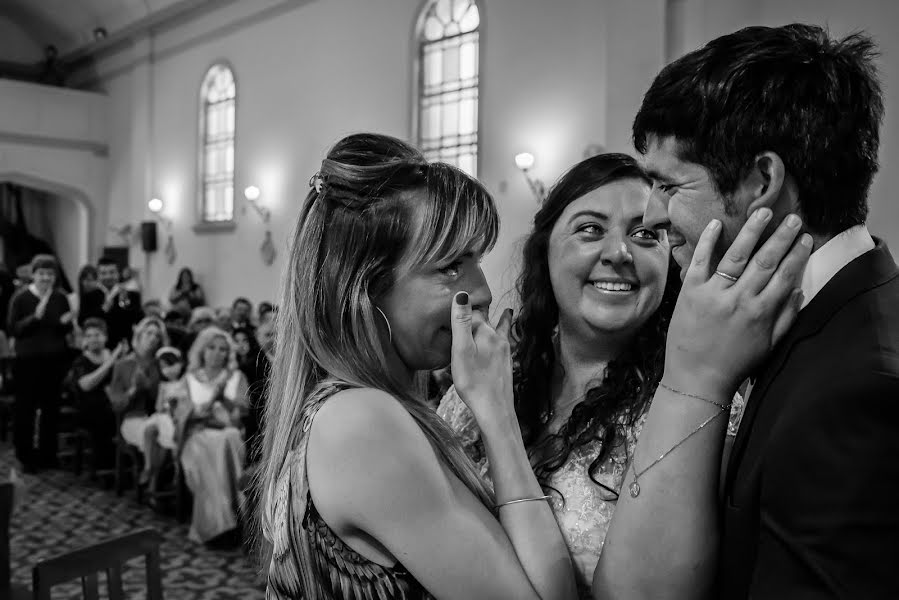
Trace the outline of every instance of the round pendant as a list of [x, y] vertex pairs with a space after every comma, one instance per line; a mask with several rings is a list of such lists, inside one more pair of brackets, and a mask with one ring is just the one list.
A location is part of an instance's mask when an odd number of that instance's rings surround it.
[[631, 497], [635, 498], [639, 495], [640, 491], [640, 487], [636, 480], [629, 486]]

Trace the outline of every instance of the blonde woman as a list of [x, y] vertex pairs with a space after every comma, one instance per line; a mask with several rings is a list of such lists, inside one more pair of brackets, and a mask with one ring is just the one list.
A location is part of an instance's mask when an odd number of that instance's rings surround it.
[[[428, 163], [416, 149], [388, 136], [358, 133], [336, 143], [313, 179], [292, 240], [276, 322], [276, 350], [266, 411], [261, 499], [264, 531], [269, 545], [267, 598], [273, 600], [311, 598], [567, 599], [576, 597], [570, 558], [550, 507], [530, 467], [514, 415], [508, 341], [509, 313], [493, 328], [485, 319], [492, 297], [478, 262], [497, 240], [498, 216], [491, 197], [476, 180], [448, 164]], [[451, 364], [457, 389], [483, 430], [496, 494], [490, 492], [448, 427], [425, 402], [426, 372]]]
[[106, 391], [114, 411], [122, 416], [120, 430], [122, 438], [128, 443], [139, 448], [146, 459], [153, 450], [147, 446], [145, 430], [153, 422], [151, 416], [155, 411], [160, 375], [155, 355], [161, 347], [168, 344], [168, 338], [163, 322], [155, 317], [146, 317], [139, 322], [134, 330], [132, 341], [132, 351], [117, 361], [113, 368], [112, 379]]
[[239, 428], [241, 420], [247, 409], [247, 386], [245, 377], [238, 368], [234, 342], [226, 332], [212, 325], [199, 333], [189, 352], [187, 372], [182, 381], [187, 393], [182, 396], [174, 411], [176, 451], [184, 471], [186, 483], [193, 493], [193, 516], [189, 535], [193, 541], [208, 542], [226, 534], [236, 534], [241, 497], [237, 484], [242, 475], [245, 453], [243, 435]]

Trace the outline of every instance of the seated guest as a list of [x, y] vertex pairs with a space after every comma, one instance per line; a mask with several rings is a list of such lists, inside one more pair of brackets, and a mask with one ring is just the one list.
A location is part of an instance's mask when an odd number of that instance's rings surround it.
[[231, 321], [229, 329], [232, 331], [239, 328], [253, 328], [251, 320], [253, 305], [246, 297], [239, 297], [232, 303], [230, 318]]
[[144, 302], [142, 308], [144, 317], [154, 317], [162, 319], [164, 315], [164, 312], [160, 301], [156, 299], [152, 299]]
[[149, 454], [150, 449], [145, 444], [144, 428], [151, 423], [150, 416], [155, 412], [160, 376], [155, 354], [163, 345], [169, 345], [163, 322], [155, 317], [147, 317], [140, 321], [135, 328], [132, 343], [132, 352], [122, 358], [115, 364], [111, 383], [107, 389], [107, 394], [114, 410], [123, 417], [120, 430], [123, 439], [129, 444], [138, 447], [145, 456]]
[[194, 280], [194, 276], [190, 268], [182, 268], [179, 273], [176, 284], [169, 296], [169, 302], [173, 306], [184, 303], [190, 310], [205, 305], [205, 295], [201, 286]]
[[144, 429], [144, 446], [146, 458], [140, 480], [141, 484], [147, 484], [150, 492], [156, 492], [159, 472], [165, 458], [166, 451], [176, 451], [176, 445], [174, 439], [175, 429], [174, 420], [174, 410], [180, 400], [186, 395], [187, 391], [182, 379], [185, 364], [182, 353], [178, 349], [171, 346], [163, 346], [155, 354], [161, 378], [159, 385], [155, 413], [149, 417]]
[[231, 310], [227, 307], [219, 307], [215, 309], [215, 318], [214, 325], [231, 334], [235, 329], [231, 319]]
[[243, 472], [244, 454], [243, 437], [239, 429], [242, 418], [247, 409], [246, 379], [238, 368], [233, 341], [225, 331], [211, 325], [200, 332], [189, 353], [187, 373], [183, 379], [187, 391], [174, 409], [175, 439], [186, 482], [194, 497], [192, 521], [189, 536], [193, 541], [206, 542], [236, 531], [242, 494], [237, 489]]
[[106, 348], [107, 330], [106, 323], [96, 317], [85, 320], [82, 330], [82, 353], [74, 360], [66, 379], [65, 386], [72, 396], [79, 411], [82, 427], [89, 432], [94, 467], [98, 469], [107, 469], [113, 466], [115, 458], [114, 440], [116, 433], [116, 419], [109, 399], [105, 391], [111, 382], [115, 363], [128, 352], [128, 344], [123, 340], [111, 351]]
[[185, 356], [188, 355], [190, 350], [200, 331], [216, 323], [216, 315], [214, 309], [205, 306], [193, 309], [187, 324], [187, 331], [182, 340], [179, 348]]
[[173, 309], [164, 314], [163, 321], [172, 346], [181, 350], [185, 336], [188, 334], [187, 325], [187, 318], [179, 311]]
[[235, 350], [238, 367], [245, 375], [249, 385], [257, 380], [255, 371], [259, 352], [260, 349], [253, 331], [247, 328], [239, 328], [230, 333], [235, 344]]
[[273, 320], [275, 316], [275, 308], [273, 304], [267, 301], [262, 301], [258, 306], [258, 321], [260, 325], [263, 323]]
[[85, 293], [77, 321], [82, 327], [85, 320], [92, 317], [103, 319], [107, 323], [108, 331], [107, 347], [114, 348], [120, 341], [131, 339], [134, 325], [143, 318], [140, 293], [126, 289], [120, 282], [118, 265], [112, 258], [104, 257], [99, 260], [98, 265], [99, 286]]
[[[67, 335], [72, 329], [73, 315], [66, 296], [55, 288], [59, 264], [51, 255], [36, 255], [31, 263], [32, 282], [16, 291], [10, 302], [8, 318], [8, 331], [15, 341], [14, 377], [16, 388], [13, 410], [14, 440], [17, 457], [26, 472], [35, 472], [39, 465], [52, 467], [56, 464], [58, 424], [61, 385], [67, 370], [69, 358]], [[34, 455], [33, 442], [37, 409], [41, 412], [38, 420], [39, 456]]]
[[260, 450], [257, 435], [260, 429], [262, 416], [264, 409], [264, 399], [267, 379], [270, 371], [274, 340], [274, 329], [271, 321], [260, 325], [255, 332], [248, 329], [238, 329], [233, 334], [237, 349], [238, 364], [247, 379], [248, 389], [248, 412], [244, 420], [245, 436], [247, 448], [248, 462], [253, 464], [258, 459]]

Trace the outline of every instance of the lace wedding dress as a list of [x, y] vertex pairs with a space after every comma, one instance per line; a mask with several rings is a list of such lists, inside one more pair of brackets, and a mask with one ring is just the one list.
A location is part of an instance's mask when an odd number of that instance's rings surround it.
[[[581, 598], [591, 598], [590, 591], [593, 574], [614, 512], [617, 495], [593, 482], [588, 474], [588, 467], [599, 453], [601, 443], [597, 441], [574, 450], [564, 464], [549, 478], [546, 492], [554, 498], [551, 503], [562, 534], [571, 553]], [[472, 413], [451, 387], [440, 403], [437, 412], [451, 427], [461, 439], [466, 450], [480, 468], [483, 476], [487, 478], [487, 463], [479, 430]], [[646, 418], [645, 412], [633, 426], [623, 426], [624, 434], [594, 475], [595, 479], [608, 489], [621, 490], [640, 433]], [[743, 405], [742, 398], [737, 394], [732, 407], [727, 435], [735, 435]]]

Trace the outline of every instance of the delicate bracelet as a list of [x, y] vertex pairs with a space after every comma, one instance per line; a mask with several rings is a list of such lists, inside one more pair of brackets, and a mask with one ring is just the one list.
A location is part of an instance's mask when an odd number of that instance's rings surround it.
[[543, 496], [526, 498], [517, 499], [501, 503], [495, 505], [495, 509], [508, 505], [519, 503], [534, 501], [550, 500], [552, 497], [548, 495]]
[[724, 410], [728, 410], [730, 407], [730, 403], [724, 404], [696, 395], [673, 388], [660, 381], [659, 386], [678, 395], [697, 399], [716, 406]]

